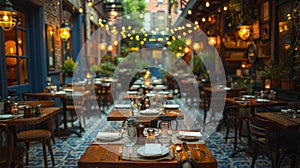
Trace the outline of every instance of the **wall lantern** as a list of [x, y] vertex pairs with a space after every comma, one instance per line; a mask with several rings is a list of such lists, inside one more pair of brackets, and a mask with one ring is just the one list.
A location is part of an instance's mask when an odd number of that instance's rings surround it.
[[0, 25], [4, 31], [9, 31], [13, 29], [17, 22], [17, 12], [12, 8], [12, 4], [11, 3], [9, 0], [0, 0]]
[[271, 89], [271, 80], [269, 79], [265, 79], [265, 84], [264, 88], [267, 89]]
[[239, 28], [238, 33], [239, 37], [243, 40], [247, 40], [249, 38], [251, 31], [251, 26], [247, 25], [240, 25], [242, 26], [238, 26], [238, 30]]
[[71, 32], [72, 30], [70, 26], [65, 22], [64, 22], [59, 29], [59, 33], [60, 37], [63, 41], [67, 41], [69, 40], [71, 36]]

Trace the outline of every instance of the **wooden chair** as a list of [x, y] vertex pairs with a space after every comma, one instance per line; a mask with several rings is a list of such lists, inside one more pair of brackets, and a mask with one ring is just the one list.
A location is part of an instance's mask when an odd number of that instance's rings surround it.
[[53, 167], [55, 164], [54, 157], [52, 149], [51, 140], [51, 133], [49, 130], [43, 129], [36, 129], [34, 130], [30, 130], [24, 131], [17, 133], [17, 141], [22, 142], [24, 142], [26, 145], [26, 164], [28, 164], [28, 153], [30, 145], [30, 143], [35, 141], [40, 142], [42, 143], [44, 159], [44, 166], [47, 168], [48, 166], [47, 161], [46, 146], [47, 144], [48, 148], [51, 158]]
[[13, 132], [10, 130], [8, 128], [5, 124], [0, 124], [0, 148], [0, 167], [7, 168], [15, 167], [14, 168], [20, 167], [24, 167], [23, 158], [25, 154], [25, 148], [21, 146], [14, 146], [14, 141], [15, 143]]
[[245, 120], [246, 122], [249, 116], [248, 113], [249, 113], [246, 108], [241, 108], [236, 105], [232, 104], [226, 102], [225, 105], [224, 110], [226, 129], [225, 142], [226, 144], [229, 138], [229, 132], [231, 127], [235, 128], [234, 129], [234, 137], [233, 135], [234, 141], [234, 150], [236, 150], [237, 146], [237, 142], [238, 134], [239, 132], [239, 138], [241, 141], [242, 131], [242, 127]]
[[[19, 104], [24, 104], [28, 105], [33, 106], [40, 104], [42, 108], [43, 107], [54, 107], [55, 105], [55, 101], [53, 100], [39, 100], [35, 101], [27, 101], [19, 102]], [[51, 131], [51, 135], [53, 143], [55, 144], [55, 136], [54, 131], [52, 125], [52, 123], [49, 123], [48, 126], [49, 131]], [[56, 121], [56, 126], [58, 136], [60, 134], [59, 129], [59, 118], [57, 115], [55, 119]]]
[[289, 140], [284, 137], [285, 136], [280, 135], [279, 129], [275, 127], [275, 123], [271, 121], [255, 116], [254, 118], [249, 121], [250, 131], [251, 143], [253, 151], [252, 162], [251, 167], [254, 168], [255, 161], [258, 155], [259, 154], [263, 154], [267, 156], [268, 156], [271, 161], [273, 167], [275, 168], [280, 167], [282, 161], [284, 157], [289, 155], [292, 156], [292, 160], [291, 167], [295, 166], [296, 165], [296, 161], [297, 151], [298, 147], [293, 145], [293, 143], [290, 143]]
[[[22, 131], [17, 133], [16, 138], [17, 136], [17, 141], [22, 142], [24, 142], [26, 146], [26, 164], [28, 164], [28, 152], [30, 147], [30, 143], [33, 142], [41, 142], [43, 147], [44, 162], [44, 166], [48, 168], [47, 159], [46, 146], [47, 144], [48, 148], [51, 158], [53, 167], [55, 165], [51, 142], [51, 137], [52, 139], [55, 144], [54, 134], [51, 121], [48, 121], [48, 130], [46, 129], [35, 129]], [[52, 107], [54, 106], [54, 102], [53, 100], [50, 100], [46, 101], [24, 101], [23, 103], [31, 105], [41, 104], [42, 107]], [[58, 125], [58, 120], [57, 123], [57, 128], [59, 128]]]

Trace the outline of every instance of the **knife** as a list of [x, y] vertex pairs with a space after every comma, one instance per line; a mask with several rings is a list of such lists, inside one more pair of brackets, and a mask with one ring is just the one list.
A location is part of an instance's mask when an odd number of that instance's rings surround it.
[[191, 153], [188, 146], [186, 142], [183, 142], [182, 144], [184, 149], [187, 153], [188, 154], [188, 158], [192, 159], [190, 158], [192, 158]]

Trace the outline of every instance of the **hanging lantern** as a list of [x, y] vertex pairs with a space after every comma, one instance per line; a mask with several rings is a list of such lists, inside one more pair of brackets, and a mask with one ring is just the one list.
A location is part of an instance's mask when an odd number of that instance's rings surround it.
[[16, 20], [17, 13], [12, 7], [12, 5], [10, 1], [8, 0], [0, 0], [0, 26], [1, 26], [3, 30], [8, 31], [12, 30], [16, 24], [17, 22], [17, 18]]
[[239, 37], [243, 40], [247, 40], [249, 38], [251, 31], [251, 26], [247, 25], [240, 25], [242, 26], [238, 26], [238, 30], [239, 28], [238, 33]]
[[59, 34], [61, 38], [63, 41], [67, 41], [69, 40], [71, 36], [71, 32], [72, 30], [70, 26], [65, 22], [64, 22], [59, 29]]

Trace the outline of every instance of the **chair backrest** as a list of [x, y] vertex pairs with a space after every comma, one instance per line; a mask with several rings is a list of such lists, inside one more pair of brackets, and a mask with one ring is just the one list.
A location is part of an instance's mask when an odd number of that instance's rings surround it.
[[54, 107], [55, 105], [55, 101], [53, 100], [39, 100], [35, 101], [27, 101], [19, 102], [19, 104], [26, 104], [32, 106], [34, 106], [40, 104], [42, 108], [43, 107]]
[[8, 129], [7, 125], [3, 124], [0, 124], [0, 148], [4, 149], [4, 148], [8, 150], [4, 150], [8, 152], [5, 158], [0, 158], [0, 163], [2, 164], [4, 164], [8, 167], [6, 168], [10, 168], [11, 166], [13, 156], [14, 146], [14, 137], [13, 132]]
[[279, 131], [278, 129], [274, 127], [274, 122], [264, 119], [260, 117], [255, 116], [249, 121], [250, 131], [251, 141], [257, 144], [257, 143], [266, 145], [266, 147], [270, 148], [273, 146], [274, 146], [278, 145], [279, 139]]

